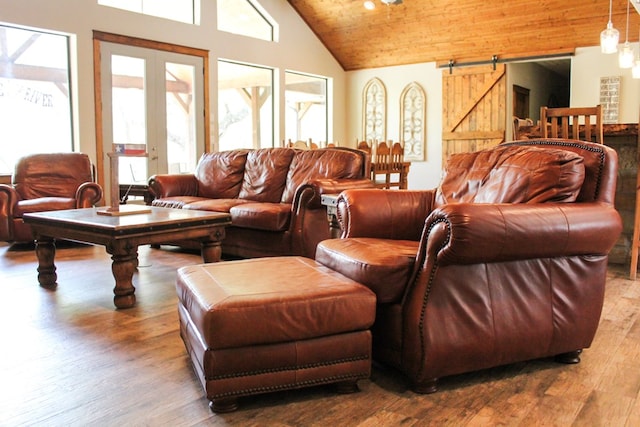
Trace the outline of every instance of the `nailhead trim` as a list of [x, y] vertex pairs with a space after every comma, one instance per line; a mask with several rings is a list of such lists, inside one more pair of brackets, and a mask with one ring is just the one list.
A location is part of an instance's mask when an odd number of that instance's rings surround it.
[[223, 393], [215, 394], [209, 397], [211, 399], [257, 394], [263, 393], [310, 386], [333, 383], [342, 381], [364, 379], [369, 377], [367, 371], [359, 374], [343, 375], [325, 377], [321, 379], [298, 382], [266, 387], [258, 387], [250, 388]]
[[356, 356], [349, 358], [337, 359], [332, 361], [315, 363], [311, 364], [296, 366], [290, 366], [252, 371], [240, 372], [230, 374], [214, 376], [210, 378], [205, 378], [208, 380], [218, 380], [232, 378], [237, 378], [241, 377], [272, 373], [304, 369], [310, 369], [324, 366], [328, 366], [364, 360], [367, 360], [371, 357], [368, 354], [364, 355]]

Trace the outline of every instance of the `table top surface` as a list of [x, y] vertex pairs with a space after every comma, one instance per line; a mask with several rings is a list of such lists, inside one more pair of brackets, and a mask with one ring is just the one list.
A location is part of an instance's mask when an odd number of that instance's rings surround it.
[[123, 233], [144, 230], [154, 230], [166, 228], [176, 228], [186, 226], [219, 225], [227, 225], [231, 223], [230, 215], [226, 213], [171, 208], [149, 207], [150, 211], [139, 213], [123, 215], [104, 215], [97, 212], [105, 207], [96, 207], [94, 208], [75, 209], [29, 213], [25, 213], [23, 217], [25, 222], [33, 226], [35, 225], [81, 228]]

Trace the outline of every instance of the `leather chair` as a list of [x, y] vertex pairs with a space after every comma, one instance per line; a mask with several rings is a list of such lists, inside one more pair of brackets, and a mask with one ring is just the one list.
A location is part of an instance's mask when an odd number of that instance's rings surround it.
[[614, 207], [617, 172], [617, 153], [605, 145], [572, 140], [542, 139], [511, 142], [486, 151], [451, 155], [438, 189], [397, 191], [378, 189], [345, 190], [338, 196], [338, 216], [342, 229], [341, 238], [322, 241], [317, 248], [316, 261], [372, 289], [377, 295], [377, 312], [373, 332], [373, 359], [397, 368], [407, 376], [414, 391], [421, 393], [435, 392], [441, 377], [523, 361], [554, 356], [563, 363], [579, 363], [582, 349], [590, 346], [598, 325], [603, 302], [609, 252], [622, 232], [621, 218]]
[[30, 227], [23, 222], [22, 217], [24, 213], [91, 207], [99, 203], [103, 195], [103, 191], [100, 185], [94, 182], [94, 170], [89, 158], [85, 153], [48, 153], [25, 156], [16, 163], [11, 185], [0, 184], [0, 240], [11, 243], [16, 242], [32, 242], [33, 238]]

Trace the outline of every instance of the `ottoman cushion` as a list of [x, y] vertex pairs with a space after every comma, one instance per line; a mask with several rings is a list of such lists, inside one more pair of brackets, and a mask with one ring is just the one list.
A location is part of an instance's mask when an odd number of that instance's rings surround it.
[[177, 289], [180, 302], [184, 306], [207, 348], [218, 349], [302, 340], [360, 330], [366, 330], [372, 325], [375, 318], [375, 295], [366, 287], [310, 259], [299, 257], [271, 257], [182, 267], [178, 272]]
[[180, 333], [196, 373], [204, 388], [213, 412], [227, 412], [237, 409], [237, 397], [282, 390], [336, 383], [339, 392], [357, 392], [357, 381], [369, 377], [371, 370], [371, 334], [368, 328], [374, 323], [376, 295], [366, 287], [310, 259], [298, 257], [271, 257], [191, 266], [179, 269], [176, 283], [179, 299]]

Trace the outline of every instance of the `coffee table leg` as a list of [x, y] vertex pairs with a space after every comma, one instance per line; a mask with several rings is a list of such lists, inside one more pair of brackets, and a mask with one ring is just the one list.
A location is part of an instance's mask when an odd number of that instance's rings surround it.
[[54, 240], [53, 238], [44, 236], [37, 236], [35, 243], [35, 250], [39, 265], [37, 269], [38, 273], [38, 281], [41, 287], [49, 289], [55, 289], [57, 285], [57, 280], [56, 267], [54, 263], [55, 252], [56, 250]]
[[137, 254], [137, 248], [133, 248], [125, 244], [121, 245], [113, 245], [107, 247], [107, 252], [112, 255], [112, 271], [115, 279], [114, 296], [114, 303], [116, 307], [120, 309], [133, 307], [136, 303], [135, 290], [132, 279], [138, 263]]
[[219, 262], [221, 260], [222, 250], [221, 245], [223, 240], [225, 236], [225, 232], [224, 227], [218, 227], [206, 238], [201, 240], [201, 254], [204, 262], [207, 263]]

